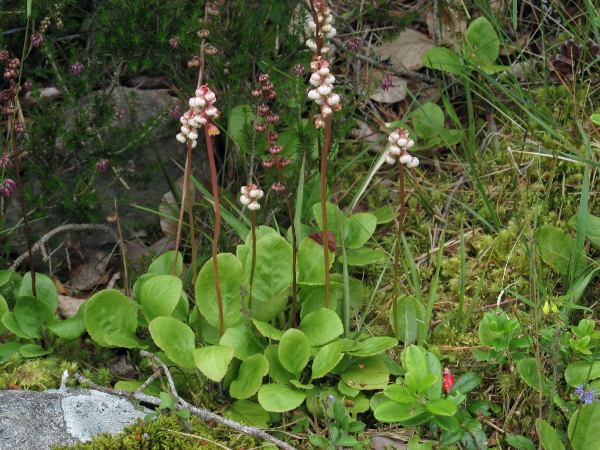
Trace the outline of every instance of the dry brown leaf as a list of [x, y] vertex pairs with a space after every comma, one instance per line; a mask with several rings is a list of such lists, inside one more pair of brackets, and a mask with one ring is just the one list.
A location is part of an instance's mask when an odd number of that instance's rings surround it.
[[508, 46], [501, 48], [499, 54], [504, 56], [511, 55], [514, 51], [522, 49], [528, 41], [530, 37], [532, 32], [528, 31], [519, 37], [517, 43], [508, 45]]
[[78, 310], [81, 305], [87, 299], [81, 299], [73, 298], [69, 296], [65, 295], [58, 295], [58, 303], [57, 310], [63, 318], [67, 319], [71, 318], [75, 316]]
[[[465, 16], [452, 8], [444, 7], [441, 10], [441, 18], [440, 33], [443, 41], [452, 44], [453, 50], [458, 50], [457, 43], [461, 38], [457, 39], [457, 36], [464, 36], [468, 24]], [[433, 13], [429, 9], [425, 15], [425, 21], [427, 25], [429, 34], [433, 36]]]
[[109, 261], [109, 254], [101, 251], [89, 248], [84, 248], [79, 251], [73, 252], [71, 256], [71, 265], [72, 269], [69, 273], [69, 284], [74, 288], [80, 290], [85, 290], [94, 288], [104, 278], [107, 273], [107, 265]]
[[[392, 75], [392, 86], [388, 91], [383, 91], [381, 88], [369, 97], [373, 100], [382, 103], [395, 103], [404, 100], [407, 94], [405, 82], [400, 78]], [[379, 80], [383, 77], [388, 75], [384, 72], [373, 67], [369, 74], [369, 83], [372, 87], [374, 80]]]
[[418, 31], [410, 29], [404, 29], [393, 42], [385, 42], [378, 47], [378, 53], [380, 57], [385, 58], [389, 57], [392, 64], [400, 68], [404, 68], [411, 71], [417, 71], [423, 67], [422, 60], [424, 54], [429, 50], [435, 47], [433, 40], [422, 33]]

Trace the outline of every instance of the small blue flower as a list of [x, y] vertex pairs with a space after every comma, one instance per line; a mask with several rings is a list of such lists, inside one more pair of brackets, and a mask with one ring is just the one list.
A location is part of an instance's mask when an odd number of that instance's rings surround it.
[[332, 395], [330, 395], [329, 394], [328, 399], [330, 402], [333, 402], [337, 399]]
[[145, 438], [149, 438], [151, 436], [147, 433], [145, 433], [143, 437]]
[[578, 398], [586, 404], [590, 404], [594, 401], [597, 394], [596, 390], [593, 388], [588, 389], [588, 385], [587, 383], [583, 385], [577, 385], [574, 394], [578, 396]]

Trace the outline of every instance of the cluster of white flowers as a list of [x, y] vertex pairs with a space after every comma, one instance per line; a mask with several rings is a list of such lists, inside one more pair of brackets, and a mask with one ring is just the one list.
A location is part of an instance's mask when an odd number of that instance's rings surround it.
[[203, 85], [195, 90], [196, 97], [192, 97], [189, 101], [190, 109], [181, 116], [180, 120], [182, 124], [181, 133], [177, 134], [176, 138], [179, 142], [184, 143], [189, 139], [192, 141], [192, 148], [196, 147], [198, 135], [197, 128], [207, 123], [207, 129], [210, 135], [220, 134], [218, 128], [211, 123], [211, 120], [219, 117], [220, 113], [217, 108], [213, 105], [216, 100], [216, 96], [207, 85]]
[[324, 117], [331, 115], [333, 112], [341, 109], [340, 102], [340, 95], [333, 93], [333, 84], [336, 78], [329, 72], [329, 62], [321, 57], [310, 63], [313, 70], [310, 80], [311, 85], [316, 87], [308, 92], [308, 98], [315, 101], [319, 105], [321, 105], [321, 114], [316, 117], [315, 124], [318, 129], [324, 127]]
[[322, 40], [321, 53], [326, 55], [330, 49], [325, 39], [330, 39], [334, 37], [338, 31], [331, 25], [333, 18], [330, 8], [325, 6], [325, 0], [315, 0], [314, 4], [317, 14], [317, 18], [319, 34], [318, 36], [316, 35], [317, 29], [317, 24], [312, 15], [307, 15], [307, 24], [315, 33], [315, 39], [308, 39], [306, 42], [307, 46], [314, 52], [317, 52], [317, 44], [316, 40], [320, 38]]
[[258, 200], [264, 196], [264, 192], [254, 184], [250, 184], [247, 186], [242, 186], [241, 191], [242, 194], [240, 198], [240, 202], [251, 210], [258, 210], [260, 207]]
[[397, 155], [401, 164], [405, 164], [409, 168], [413, 168], [418, 166], [419, 162], [418, 158], [412, 156], [406, 151], [414, 146], [414, 141], [408, 137], [409, 133], [404, 128], [400, 128], [389, 135], [388, 140], [391, 144], [386, 153], [385, 159], [388, 164], [395, 164]]

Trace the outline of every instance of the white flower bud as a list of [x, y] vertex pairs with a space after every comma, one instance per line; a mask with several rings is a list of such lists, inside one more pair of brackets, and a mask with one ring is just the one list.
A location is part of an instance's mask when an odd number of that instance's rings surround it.
[[317, 50], [317, 46], [315, 42], [311, 39], [310, 39], [306, 41], [306, 45], [313, 51], [315, 51]]
[[258, 202], [254, 201], [248, 205], [248, 209], [255, 211], [256, 210], [260, 209], [260, 204]]
[[[321, 53], [325, 54], [329, 53], [330, 49], [328, 46], [324, 45], [321, 49]], [[316, 50], [316, 45], [314, 50], [315, 52]]]
[[399, 158], [400, 163], [404, 164], [408, 164], [412, 161], [413, 157], [406, 153]]
[[259, 190], [258, 189], [254, 189], [250, 191], [249, 191], [248, 195], [252, 198], [257, 198], [259, 194]]
[[389, 147], [389, 150], [390, 154], [395, 155], [400, 155], [401, 153], [401, 148], [395, 145], [393, 145]]
[[321, 110], [321, 114], [324, 116], [328, 116], [332, 114], [332, 109], [328, 106], [323, 106]]
[[407, 163], [407, 167], [412, 168], [414, 168], [418, 166], [419, 164], [419, 159], [415, 157], [413, 157], [411, 162]]
[[315, 89], [314, 89], [308, 92], [308, 98], [314, 100], [321, 98], [319, 92]]
[[210, 116], [216, 116], [218, 113], [218, 111], [216, 107], [213, 106], [207, 109], [206, 109], [205, 113]]
[[244, 205], [249, 205], [251, 201], [252, 200], [248, 197], [244, 195], [240, 196], [240, 203], [242, 203]]
[[340, 98], [338, 94], [330, 94], [330, 95], [328, 98], [328, 104], [331, 105], [335, 105], [339, 103], [340, 102]]
[[216, 101], [216, 95], [212, 91], [208, 93], [207, 93], [204, 98], [207, 102], [211, 102], [212, 103], [215, 99]]
[[188, 138], [194, 140], [198, 138], [198, 133], [194, 130], [195, 131], [191, 131], [188, 135]]
[[191, 129], [191, 127], [187, 125], [181, 127], [181, 133], [186, 136], [190, 133]]
[[320, 97], [314, 100], [317, 105], [321, 105], [323, 104], [323, 100], [322, 97], [318, 96]]
[[325, 18], [325, 22], [327, 23], [331, 23], [333, 20], [333, 16], [330, 14], [328, 14]]
[[325, 76], [329, 74], [329, 69], [326, 67], [324, 67], [319, 70], [319, 74], [322, 76]]
[[313, 72], [310, 78], [312, 82], [313, 81], [318, 81], [320, 84], [321, 80], [321, 77], [319, 73], [315, 72]]
[[331, 91], [332, 90], [330, 86], [325, 85], [321, 85], [317, 90], [319, 94], [324, 95], [328, 95]]
[[207, 104], [206, 103], [205, 99], [201, 98], [196, 98], [196, 107], [202, 108], [203, 107]]
[[194, 107], [196, 106], [196, 97], [192, 97], [191, 99], [190, 97], [188, 104], [189, 102], [189, 106], [193, 108]]
[[317, 80], [311, 78], [309, 81], [310, 84], [316, 87], [320, 86], [322, 83], [320, 76]]
[[176, 139], [181, 143], [185, 143], [187, 139], [186, 136], [180, 133], [176, 135]]
[[249, 194], [249, 190], [248, 186], [242, 186], [240, 190], [243, 195], [247, 195]]
[[405, 147], [407, 145], [408, 141], [408, 139], [404, 138], [398, 138], [397, 140], [397, 144], [402, 147]]
[[331, 31], [325, 34], [325, 37], [328, 39], [330, 39], [336, 36], [337, 32], [337, 30], [336, 29], [332, 27]]
[[197, 146], [197, 140], [192, 140], [191, 143], [191, 147], [194, 148]]
[[335, 77], [333, 75], [329, 74], [325, 79], [325, 82], [328, 84], [333, 84], [335, 81]]
[[388, 154], [387, 156], [386, 154], [385, 161], [389, 164], [395, 164], [396, 161], [395, 158], [394, 158]]
[[388, 140], [388, 141], [393, 143], [397, 141], [398, 140], [400, 136], [397, 133], [393, 133], [389, 135]]
[[408, 150], [409, 149], [413, 147], [414, 145], [414, 141], [412, 139], [408, 139], [407, 143], [404, 146], [404, 148]]
[[195, 116], [194, 120], [201, 125], [206, 123], [207, 121], [208, 120], [204, 117], [200, 115], [196, 115], [198, 116]]
[[316, 22], [315, 24], [314, 20], [310, 19], [307, 24], [311, 30], [316, 30]]

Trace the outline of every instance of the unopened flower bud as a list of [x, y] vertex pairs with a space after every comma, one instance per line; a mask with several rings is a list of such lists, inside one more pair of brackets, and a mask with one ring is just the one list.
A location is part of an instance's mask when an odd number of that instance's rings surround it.
[[283, 149], [284, 148], [280, 145], [274, 145], [269, 148], [269, 152], [273, 155], [278, 155], [282, 153]]
[[276, 98], [276, 92], [274, 91], [267, 91], [269, 92], [265, 92], [265, 98], [268, 100], [272, 100]]
[[210, 31], [206, 29], [202, 29], [197, 32], [199, 33], [197, 33], [200, 38], [208, 38], [210, 35]]
[[262, 163], [263, 167], [268, 168], [272, 168], [276, 162], [272, 159], [269, 158], [262, 161]]
[[262, 92], [259, 90], [253, 90], [252, 92], [252, 96], [254, 97], [258, 97], [262, 96]]
[[285, 157], [281, 157], [279, 160], [280, 166], [284, 168], [289, 166], [291, 164], [291, 160], [289, 158]]
[[178, 48], [180, 44], [180, 40], [178, 37], [174, 37], [174, 38], [169, 39], [169, 43], [173, 49], [177, 49]]
[[95, 166], [98, 171], [102, 173], [106, 172], [107, 171], [110, 164], [108, 159], [101, 159], [101, 160], [97, 162]]
[[24, 123], [20, 122], [16, 122], [14, 126], [14, 129], [16, 133], [23, 133], [26, 131], [26, 127]]
[[407, 163], [407, 167], [410, 168], [414, 168], [418, 166], [419, 164], [419, 159], [413, 156], [411, 162]]
[[281, 182], [277, 182], [272, 185], [271, 189], [277, 193], [281, 193], [285, 191], [285, 186], [280, 183]]
[[215, 55], [218, 51], [218, 50], [215, 46], [209, 45], [205, 48], [205, 53], [208, 55]]
[[277, 140], [279, 136], [277, 132], [273, 131], [272, 130], [269, 134], [268, 139], [272, 142]]
[[266, 131], [267, 126], [263, 123], [258, 123], [254, 125], [254, 131], [258, 132], [262, 132]]
[[267, 74], [260, 74], [258, 80], [262, 83], [266, 83], [269, 79], [269, 75]]
[[387, 156], [386, 154], [385, 161], [389, 164], [395, 164], [396, 160], [395, 158], [388, 154]]
[[413, 157], [406, 153], [399, 157], [399, 159], [400, 163], [404, 164], [408, 164], [412, 161]]

